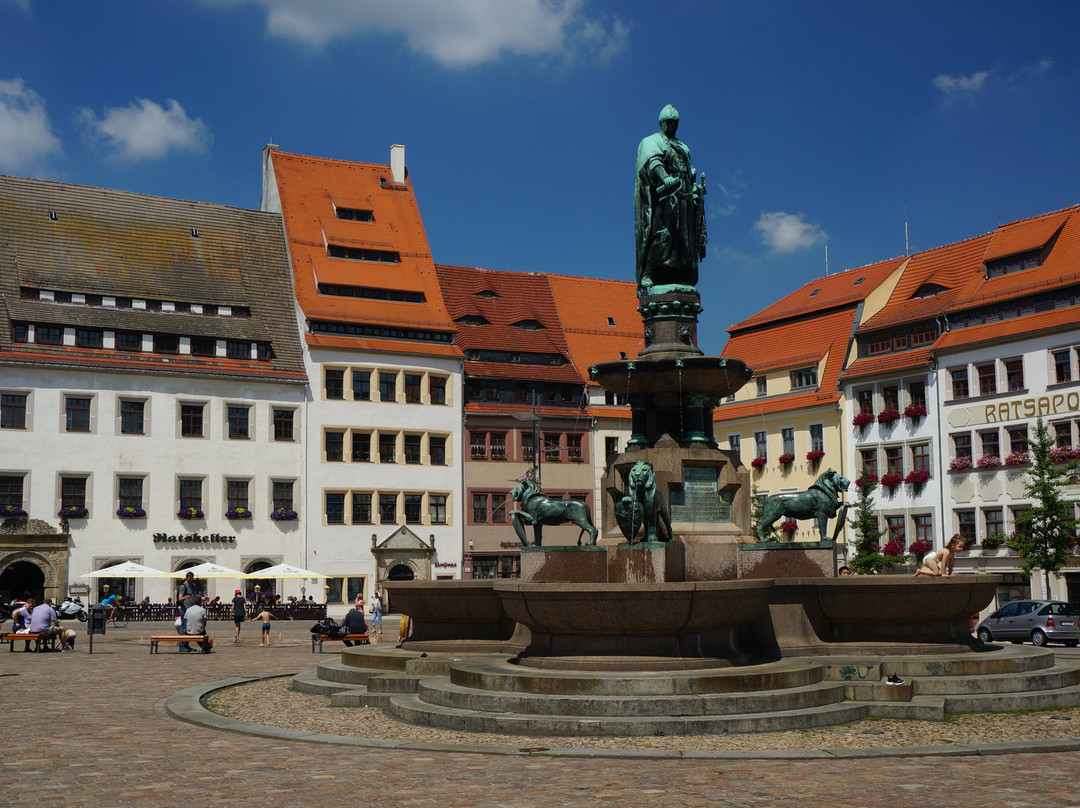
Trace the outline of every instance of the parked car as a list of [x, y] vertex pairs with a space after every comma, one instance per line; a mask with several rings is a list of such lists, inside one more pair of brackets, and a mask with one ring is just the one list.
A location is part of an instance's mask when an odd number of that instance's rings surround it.
[[1038, 646], [1044, 646], [1051, 642], [1060, 642], [1069, 647], [1076, 647], [1080, 641], [1080, 612], [1067, 602], [1052, 601], [1020, 600], [1011, 602], [996, 611], [979, 624], [977, 635], [981, 641], [1008, 640], [1014, 643], [1021, 643], [1028, 640]]

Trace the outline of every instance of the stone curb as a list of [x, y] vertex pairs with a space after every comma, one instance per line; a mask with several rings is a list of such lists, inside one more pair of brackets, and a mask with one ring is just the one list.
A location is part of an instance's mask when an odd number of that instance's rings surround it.
[[214, 691], [239, 684], [297, 675], [298, 671], [260, 676], [233, 677], [184, 689], [169, 696], [165, 704], [166, 712], [175, 719], [207, 728], [275, 739], [373, 748], [515, 756], [540, 756], [557, 758], [680, 759], [766, 759], [779, 760], [868, 759], [924, 757], [995, 756], [1024, 753], [1053, 753], [1080, 750], [1080, 737], [988, 744], [948, 745], [865, 749], [859, 748], [747, 751], [701, 750], [643, 750], [587, 749], [528, 746], [529, 737], [522, 737], [523, 746], [519, 747], [409, 742], [314, 733], [248, 723], [211, 712], [203, 706], [202, 699]]

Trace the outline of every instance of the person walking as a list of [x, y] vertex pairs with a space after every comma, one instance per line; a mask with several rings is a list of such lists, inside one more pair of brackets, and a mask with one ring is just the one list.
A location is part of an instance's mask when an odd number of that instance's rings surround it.
[[261, 621], [261, 637], [260, 646], [270, 647], [270, 634], [272, 614], [269, 609], [264, 607], [262, 611], [251, 619]]
[[378, 590], [374, 590], [371, 601], [372, 630], [380, 636], [382, 635], [383, 623], [382, 619], [383, 603]]
[[[197, 592], [194, 581], [194, 574], [190, 571], [186, 573], [185, 578], [178, 587], [177, 601], [179, 608], [181, 623], [180, 634], [188, 634], [187, 626], [186, 611], [192, 605], [193, 599]], [[184, 642], [178, 644], [179, 650], [189, 652], [192, 650], [188, 643]]]
[[235, 633], [234, 644], [240, 644], [240, 629], [241, 625], [246, 619], [247, 600], [243, 596], [241, 590], [237, 589], [234, 597], [231, 602], [233, 607], [233, 620], [235, 628]]

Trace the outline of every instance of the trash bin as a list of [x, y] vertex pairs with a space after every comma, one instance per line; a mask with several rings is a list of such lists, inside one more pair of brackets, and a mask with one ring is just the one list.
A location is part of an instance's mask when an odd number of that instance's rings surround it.
[[89, 640], [89, 653], [93, 654], [93, 635], [98, 634], [105, 635], [107, 619], [109, 608], [99, 604], [94, 604], [89, 607], [87, 625], [87, 632]]

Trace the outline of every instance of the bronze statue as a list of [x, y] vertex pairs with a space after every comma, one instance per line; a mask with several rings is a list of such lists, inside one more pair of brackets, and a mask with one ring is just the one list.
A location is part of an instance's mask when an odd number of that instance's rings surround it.
[[628, 494], [615, 504], [614, 510], [617, 523], [628, 542], [633, 543], [640, 528], [644, 526], [643, 542], [657, 542], [661, 540], [658, 529], [663, 523], [669, 542], [674, 538], [667, 506], [662, 493], [657, 490], [654, 469], [650, 462], [636, 461], [627, 475]]
[[679, 120], [678, 113], [673, 106], [667, 104], [660, 113], [660, 131], [643, 139], [638, 147], [636, 167], [635, 202], [636, 279], [639, 297], [646, 297], [657, 287], [675, 286], [674, 291], [686, 291], [685, 287], [697, 287], [699, 262], [704, 258], [707, 239], [704, 211], [705, 175], [697, 182], [689, 148], [675, 137]]
[[516, 533], [523, 546], [528, 546], [525, 524], [534, 525], [534, 546], [542, 546], [542, 525], [558, 525], [570, 522], [581, 528], [578, 538], [578, 545], [581, 545], [581, 537], [587, 532], [590, 537], [590, 544], [596, 544], [598, 532], [591, 519], [591, 511], [586, 503], [576, 500], [552, 500], [543, 493], [540, 486], [531, 476], [526, 476], [511, 492], [511, 499], [521, 503], [521, 508], [510, 512], [511, 520]]
[[839, 515], [836, 529], [832, 538], [836, 538], [843, 524], [848, 505], [842, 501], [842, 495], [850, 485], [850, 480], [832, 469], [827, 469], [806, 492], [773, 495], [765, 498], [762, 507], [762, 516], [755, 529], [755, 534], [759, 541], [767, 541], [766, 533], [775, 521], [782, 517], [816, 520], [821, 542], [828, 540], [827, 527], [828, 519]]

